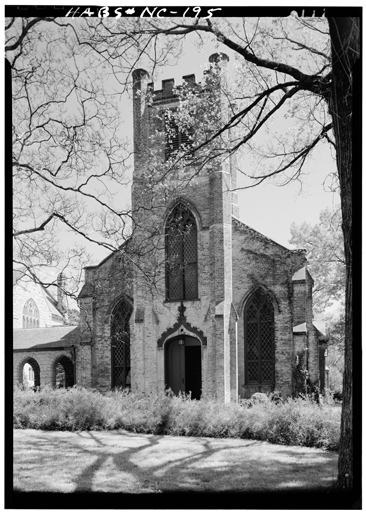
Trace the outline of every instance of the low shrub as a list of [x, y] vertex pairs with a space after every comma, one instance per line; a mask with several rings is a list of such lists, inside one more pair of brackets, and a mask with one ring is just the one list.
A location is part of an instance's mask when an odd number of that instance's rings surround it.
[[263, 440], [279, 444], [309, 446], [338, 451], [340, 428], [340, 410], [326, 403], [320, 404], [308, 397], [276, 401], [263, 401], [243, 400], [238, 403], [223, 404], [215, 399], [207, 397], [199, 401], [193, 400], [187, 395], [174, 396], [170, 391], [164, 394], [145, 394], [120, 390], [103, 393], [78, 387], [67, 389], [53, 389], [46, 387], [37, 392], [16, 389], [14, 395], [14, 428], [32, 428], [48, 430], [102, 430], [123, 429], [135, 432], [184, 436], [221, 437], [228, 437]]

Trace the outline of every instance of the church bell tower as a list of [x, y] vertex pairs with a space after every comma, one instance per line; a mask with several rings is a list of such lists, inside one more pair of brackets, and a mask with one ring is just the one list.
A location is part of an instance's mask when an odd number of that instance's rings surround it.
[[[187, 383], [199, 383], [201, 393], [213, 394], [226, 403], [237, 398], [235, 338], [232, 308], [232, 215], [238, 216], [237, 200], [231, 189], [236, 188], [236, 173], [231, 158], [218, 154], [217, 158], [206, 159], [206, 163], [199, 168], [199, 152], [191, 159], [185, 159], [182, 172], [182, 159], [175, 164], [170, 150], [179, 150], [180, 145], [189, 140], [187, 135], [174, 126], [170, 134], [166, 121], [179, 106], [181, 86], [175, 87], [174, 79], [162, 80], [162, 89], [156, 91], [145, 70], [139, 69], [133, 71], [134, 169], [132, 192], [132, 204], [134, 223], [133, 239], [138, 253], [144, 248], [144, 257], [152, 268], [144, 267], [143, 260], [134, 269], [134, 313], [131, 330], [131, 350], [132, 388], [143, 390], [162, 390], [167, 387], [176, 388], [187, 393]], [[199, 98], [207, 92], [218, 115], [220, 123], [227, 120], [227, 101], [223, 91], [226, 86], [228, 57], [221, 53], [209, 56], [210, 68], [206, 73], [204, 85], [196, 83], [194, 75], [183, 76], [183, 85]], [[190, 134], [190, 145], [195, 147], [194, 130]], [[182, 173], [189, 180], [181, 180]], [[180, 267], [175, 263], [181, 259]], [[194, 351], [190, 347], [201, 348]]]

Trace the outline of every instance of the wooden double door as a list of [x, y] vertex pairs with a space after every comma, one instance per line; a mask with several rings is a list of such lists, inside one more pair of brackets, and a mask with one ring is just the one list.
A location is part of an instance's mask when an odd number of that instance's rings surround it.
[[201, 344], [199, 340], [193, 337], [186, 336], [182, 336], [166, 343], [165, 352], [165, 379], [166, 387], [171, 389], [175, 394], [182, 392], [187, 393], [191, 392], [191, 399], [200, 399], [202, 388]]

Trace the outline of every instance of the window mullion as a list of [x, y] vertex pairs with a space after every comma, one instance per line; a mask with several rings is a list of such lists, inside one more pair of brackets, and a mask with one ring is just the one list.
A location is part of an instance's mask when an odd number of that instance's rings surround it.
[[182, 294], [181, 295], [184, 300], [185, 298], [185, 279], [184, 258], [184, 232], [182, 226], [181, 227], [180, 248], [180, 264], [181, 290]]
[[[183, 299], [195, 299], [197, 296], [197, 277], [198, 273], [197, 266], [197, 229], [195, 221], [192, 215], [185, 205], [178, 203], [167, 222], [166, 234], [168, 235], [166, 243], [166, 257], [168, 261], [166, 269], [167, 275], [167, 300], [175, 301]], [[174, 269], [171, 268], [171, 255], [170, 250], [172, 246], [174, 257]], [[175, 227], [174, 234], [169, 229], [174, 226]]]
[[261, 322], [260, 309], [258, 309], [257, 313], [258, 319], [257, 317], [258, 337], [258, 365], [259, 379], [259, 383], [262, 384], [262, 351], [261, 344], [262, 346], [261, 333]]

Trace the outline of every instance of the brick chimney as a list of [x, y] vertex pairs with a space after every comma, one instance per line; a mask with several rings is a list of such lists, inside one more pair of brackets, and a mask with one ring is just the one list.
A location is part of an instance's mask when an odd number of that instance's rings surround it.
[[65, 314], [67, 309], [66, 308], [65, 301], [65, 297], [66, 277], [65, 276], [62, 272], [58, 275], [57, 280], [57, 307], [59, 311], [63, 314]]

